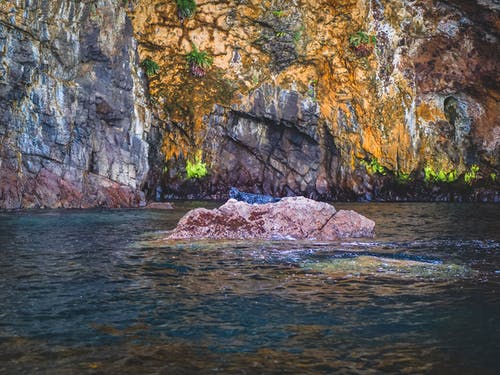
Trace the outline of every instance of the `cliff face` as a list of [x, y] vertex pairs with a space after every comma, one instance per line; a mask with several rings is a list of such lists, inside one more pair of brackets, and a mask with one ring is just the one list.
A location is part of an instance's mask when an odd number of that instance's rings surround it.
[[148, 172], [148, 148], [146, 133], [150, 124], [149, 111], [145, 104], [145, 93], [138, 75], [137, 49], [131, 25], [124, 8], [112, 0], [101, 1], [51, 0], [0, 1], [0, 208], [39, 207], [59, 207], [124, 206], [137, 205], [141, 199], [140, 189]]
[[[164, 126], [164, 186], [166, 195], [181, 196], [186, 193], [224, 193], [231, 184], [247, 190], [280, 195], [300, 194], [325, 198], [423, 198], [452, 199], [458, 192], [476, 196], [482, 190], [498, 191], [497, 177], [500, 158], [500, 139], [498, 65], [499, 9], [495, 2], [425, 1], [324, 1], [316, 0], [199, 2], [193, 17], [181, 19], [175, 2], [138, 0], [131, 17], [138, 40], [141, 58], [156, 61], [161, 69], [150, 78], [151, 93], [156, 100], [156, 112]], [[213, 56], [213, 64], [203, 77], [196, 77], [185, 58], [195, 48]], [[207, 163], [209, 175], [197, 183], [182, 182], [184, 163], [200, 161], [200, 157]], [[359, 30], [368, 42], [355, 48], [355, 36]], [[494, 193], [485, 198], [496, 200]]]
[[[157, 186], [158, 197], [225, 197], [229, 186], [277, 195], [301, 195], [328, 199], [419, 198], [446, 199], [465, 198], [499, 200], [500, 123], [498, 63], [499, 7], [495, 1], [373, 0], [342, 1], [302, 0], [258, 0], [199, 1], [192, 15], [180, 10], [174, 0], [103, 0], [5, 1], [0, 3], [0, 208], [50, 206], [136, 205], [141, 198], [140, 189], [150, 192]], [[186, 178], [186, 163], [207, 168], [206, 177]], [[192, 51], [207, 52], [198, 66], [186, 59]], [[148, 72], [149, 94], [141, 85]]]

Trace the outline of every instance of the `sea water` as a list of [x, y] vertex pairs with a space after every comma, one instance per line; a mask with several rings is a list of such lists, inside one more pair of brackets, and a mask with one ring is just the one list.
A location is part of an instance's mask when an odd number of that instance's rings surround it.
[[0, 374], [332, 374], [410, 373], [495, 374], [500, 368], [500, 205], [488, 204], [402, 203], [335, 204], [336, 208], [353, 209], [376, 221], [376, 237], [332, 242], [300, 241], [199, 241], [167, 242], [163, 239], [187, 210], [196, 206], [215, 207], [217, 203], [177, 202], [175, 210], [47, 210], [0, 213]]

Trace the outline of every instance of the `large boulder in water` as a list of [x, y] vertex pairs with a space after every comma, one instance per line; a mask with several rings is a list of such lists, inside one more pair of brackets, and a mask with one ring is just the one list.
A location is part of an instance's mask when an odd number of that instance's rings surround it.
[[211, 210], [200, 208], [189, 211], [179, 222], [177, 226], [169, 235], [168, 239], [189, 239], [193, 238], [202, 239], [302, 239], [333, 240], [350, 237], [373, 237], [375, 222], [353, 211], [342, 210], [338, 211], [331, 205], [302, 197], [286, 197], [275, 203], [271, 203], [255, 205], [231, 199], [219, 208]]

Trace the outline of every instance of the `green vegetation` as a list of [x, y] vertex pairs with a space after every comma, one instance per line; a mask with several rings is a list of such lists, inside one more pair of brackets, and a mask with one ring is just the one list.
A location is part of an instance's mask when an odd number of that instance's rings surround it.
[[398, 171], [400, 172], [397, 172], [396, 177], [397, 182], [402, 184], [406, 184], [412, 181], [412, 179], [410, 175], [410, 173], [406, 173], [402, 172]]
[[317, 99], [317, 85], [318, 81], [316, 79], [314, 80], [309, 81], [307, 95], [313, 99], [315, 102]]
[[204, 177], [207, 175], [207, 171], [206, 164], [201, 161], [201, 157], [197, 156], [194, 162], [187, 160], [186, 167], [186, 171], [187, 179], [199, 179]]
[[376, 158], [372, 158], [369, 163], [365, 160], [361, 160], [361, 165], [365, 166], [366, 170], [371, 174], [375, 174], [377, 173], [382, 175], [386, 175], [388, 173], [387, 172], [386, 168], [381, 165]]
[[212, 65], [213, 61], [212, 57], [209, 56], [207, 52], [203, 51], [199, 51], [197, 47], [192, 43], [192, 51], [185, 56], [192, 74], [196, 77], [200, 78], [206, 75], [206, 70]]
[[179, 18], [183, 19], [192, 17], [194, 14], [196, 10], [196, 4], [195, 0], [176, 0], [178, 11]]
[[479, 166], [475, 164], [473, 164], [470, 169], [469, 171], [464, 174], [464, 180], [466, 184], [471, 185], [478, 178]]
[[284, 16], [284, 11], [282, 10], [276, 10], [272, 12], [273, 15], [279, 18]]
[[496, 182], [497, 178], [497, 174], [493, 172], [494, 173], [490, 173], [490, 178], [492, 182]]
[[372, 35], [368, 35], [368, 34], [362, 31], [357, 31], [357, 32], [349, 36], [349, 43], [351, 46], [356, 48], [363, 44], [370, 44], [370, 43], [374, 45], [376, 44], [376, 37]]
[[276, 33], [275, 35], [279, 38], [281, 38], [285, 36], [287, 34], [284, 32], [276, 32]]
[[372, 35], [369, 35], [363, 31], [359, 31], [349, 36], [349, 43], [350, 47], [353, 51], [357, 57], [366, 57], [372, 54], [374, 46], [376, 45], [376, 37]]
[[428, 166], [427, 166], [425, 167], [424, 168], [424, 181], [428, 183], [434, 181], [436, 177], [436, 173], [432, 167]]
[[431, 166], [425, 166], [424, 169], [424, 181], [427, 183], [437, 182], [446, 183], [451, 183], [457, 180], [458, 176], [456, 170], [448, 171], [440, 170], [436, 172]]
[[144, 69], [147, 76], [150, 77], [157, 74], [160, 68], [158, 64], [156, 62], [149, 58], [147, 58], [143, 60], [141, 66], [142, 64], [143, 69]]
[[300, 30], [296, 30], [293, 34], [293, 39], [295, 43], [299, 42], [302, 36], [302, 31]]

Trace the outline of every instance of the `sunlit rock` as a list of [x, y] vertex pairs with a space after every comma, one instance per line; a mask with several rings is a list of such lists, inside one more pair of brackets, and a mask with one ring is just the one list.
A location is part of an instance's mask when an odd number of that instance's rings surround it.
[[301, 197], [286, 197], [275, 203], [256, 205], [230, 199], [220, 208], [211, 210], [200, 208], [188, 212], [180, 221], [168, 238], [173, 239], [201, 238], [220, 239], [307, 239], [332, 240], [349, 237], [370, 237], [374, 235], [375, 222], [353, 211], [336, 210], [332, 205]]

